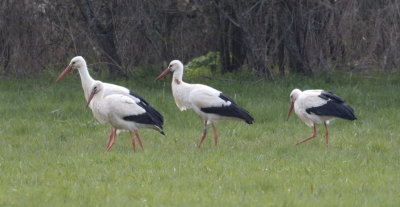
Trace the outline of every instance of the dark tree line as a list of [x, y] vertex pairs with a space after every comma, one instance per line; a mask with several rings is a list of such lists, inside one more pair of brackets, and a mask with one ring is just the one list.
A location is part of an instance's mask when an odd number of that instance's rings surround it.
[[150, 64], [160, 64], [175, 59], [186, 61], [211, 51], [219, 51], [223, 72], [230, 72], [244, 66], [256, 73], [271, 77], [277, 74], [283, 75], [289, 71], [307, 75], [337, 68], [378, 69], [385, 70], [400, 67], [400, 3], [395, 0], [95, 0], [69, 0], [59, 1], [37, 0], [1, 0], [0, 5], [0, 76], [27, 75], [40, 72], [51, 66], [62, 67], [75, 55], [82, 55], [92, 63], [96, 63], [93, 67], [107, 69], [111, 77], [122, 76], [129, 76], [133, 68]]

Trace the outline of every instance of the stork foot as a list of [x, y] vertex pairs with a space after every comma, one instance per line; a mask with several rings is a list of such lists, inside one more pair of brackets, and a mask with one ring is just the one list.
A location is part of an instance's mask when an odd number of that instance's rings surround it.
[[314, 131], [312, 136], [311, 134], [311, 136], [304, 139], [294, 144], [297, 145], [298, 145], [307, 141], [311, 139], [316, 137], [317, 135], [316, 130], [316, 126], [314, 123]]

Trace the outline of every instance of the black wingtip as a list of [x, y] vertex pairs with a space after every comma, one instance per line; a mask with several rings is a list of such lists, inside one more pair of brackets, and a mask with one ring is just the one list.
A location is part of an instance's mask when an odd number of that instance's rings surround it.
[[254, 123], [254, 119], [246, 110], [242, 109], [244, 113], [243, 114], [243, 120], [248, 124], [252, 124]]
[[164, 131], [160, 131], [161, 134], [165, 136], [165, 135]]
[[249, 124], [253, 124], [254, 122], [254, 120], [246, 120], [246, 123]]

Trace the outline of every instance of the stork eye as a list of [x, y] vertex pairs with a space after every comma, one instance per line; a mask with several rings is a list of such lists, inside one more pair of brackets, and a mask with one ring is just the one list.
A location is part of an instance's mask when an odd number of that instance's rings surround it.
[[74, 64], [75, 64], [75, 60], [74, 62], [71, 63]]

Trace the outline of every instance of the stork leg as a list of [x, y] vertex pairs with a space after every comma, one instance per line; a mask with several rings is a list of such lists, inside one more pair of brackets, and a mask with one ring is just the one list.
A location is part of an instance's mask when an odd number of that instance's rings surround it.
[[135, 139], [131, 130], [128, 132], [130, 132], [132, 143], [134, 153], [135, 151]]
[[110, 131], [107, 144], [106, 145], [106, 149], [107, 149], [111, 142], [113, 134], [113, 126], [112, 128], [111, 126]]
[[198, 144], [198, 147], [199, 149], [202, 143], [206, 137], [207, 133], [207, 121], [206, 119], [204, 123], [205, 125], [205, 126], [200, 140]]
[[143, 149], [143, 145], [139, 135], [138, 130], [134, 130], [136, 136], [142, 149]]
[[326, 146], [328, 146], [328, 129], [327, 124], [328, 123], [324, 122], [325, 128], [325, 132]]
[[113, 128], [112, 133], [112, 138], [109, 144], [106, 149], [108, 151], [111, 149], [115, 142], [115, 141], [117, 134], [116, 133], [117, 129], [115, 128]]
[[212, 124], [213, 131], [214, 135], [214, 139], [215, 147], [218, 143], [218, 135], [217, 130], [214, 124]]
[[314, 132], [312, 136], [311, 134], [311, 136], [304, 139], [296, 143], [296, 145], [298, 145], [307, 141], [311, 139], [316, 137], [317, 135], [316, 130], [316, 126], [314, 123], [313, 127], [314, 125]]

